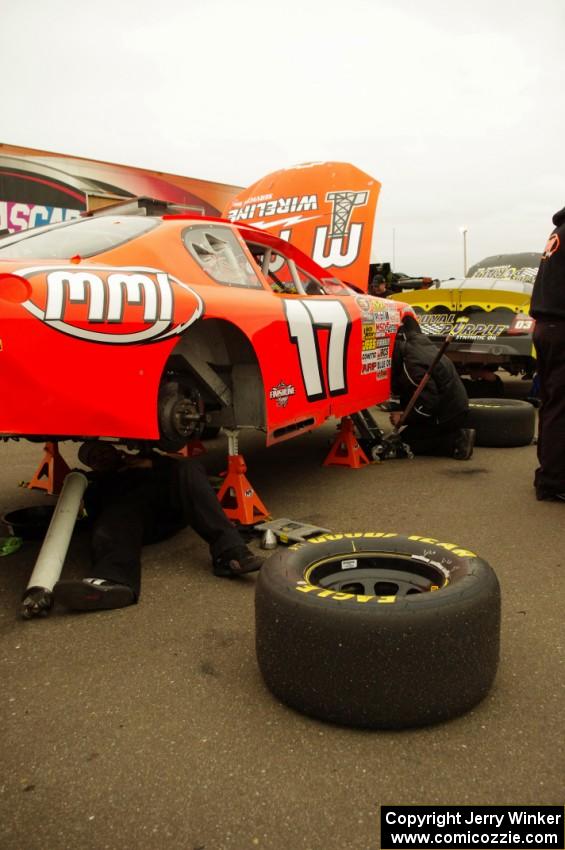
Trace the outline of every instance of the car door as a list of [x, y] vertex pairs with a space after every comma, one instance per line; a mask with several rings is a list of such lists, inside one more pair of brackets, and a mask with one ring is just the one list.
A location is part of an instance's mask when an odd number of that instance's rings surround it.
[[[275, 426], [272, 430], [274, 438], [299, 425], [306, 430], [330, 416], [343, 416], [388, 398], [390, 383], [391, 318], [381, 300], [356, 294], [341, 282], [323, 277], [323, 271], [298, 250], [274, 237], [261, 239], [255, 235], [247, 241], [247, 246], [279, 306], [279, 318], [263, 333], [257, 334], [254, 341], [263, 369], [269, 423]], [[397, 304], [389, 312], [397, 315]]]

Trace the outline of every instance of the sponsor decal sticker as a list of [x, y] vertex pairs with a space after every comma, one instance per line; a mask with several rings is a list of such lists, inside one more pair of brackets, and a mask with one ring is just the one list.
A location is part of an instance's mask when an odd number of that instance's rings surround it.
[[[459, 324], [455, 336], [455, 340], [479, 340], [494, 341], [508, 329], [509, 325], [501, 323], [480, 323], [468, 321], [464, 324]], [[419, 314], [418, 319], [423, 331], [428, 335], [437, 336], [447, 335], [462, 321], [462, 317], [458, 317], [453, 313], [448, 314]]]
[[[151, 268], [85, 266], [73, 267], [30, 267], [18, 273], [34, 282], [34, 296], [21, 304], [29, 313], [52, 329], [86, 341], [116, 345], [158, 342], [181, 333], [204, 314], [204, 305], [200, 296], [190, 287], [163, 271]], [[37, 285], [37, 277], [44, 278], [45, 286]]]
[[269, 394], [269, 398], [276, 401], [277, 406], [282, 408], [287, 406], [289, 398], [295, 395], [296, 391], [294, 386], [287, 384], [282, 380], [281, 382], [270, 390]]
[[240, 221], [269, 218], [270, 217], [319, 209], [318, 196], [315, 194], [300, 196], [298, 195], [275, 199], [265, 196], [258, 196], [257, 200], [252, 199], [236, 209], [231, 209], [227, 215], [228, 219], [235, 223]]
[[[528, 267], [517, 268], [509, 265], [499, 265], [501, 266], [484, 267], [480, 267], [475, 271], [470, 279], [490, 278], [512, 280], [530, 283], [534, 282], [537, 274], [538, 268]], [[545, 252], [550, 247], [551, 237], [546, 247]], [[543, 259], [550, 255], [544, 254]]]
[[379, 375], [386, 373], [391, 367], [391, 363], [389, 339], [386, 337], [377, 339], [376, 362], [376, 370]]
[[11, 233], [16, 233], [31, 228], [75, 219], [80, 217], [80, 211], [44, 205], [5, 201], [0, 200], [0, 230], [7, 230]]

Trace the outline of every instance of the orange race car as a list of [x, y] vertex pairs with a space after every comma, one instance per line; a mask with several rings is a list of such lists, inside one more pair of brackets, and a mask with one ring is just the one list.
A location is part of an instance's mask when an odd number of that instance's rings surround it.
[[[303, 189], [306, 171], [277, 172], [262, 200], [252, 202], [254, 217], [239, 199], [226, 219], [156, 213], [152, 202], [130, 204], [133, 210], [119, 207], [58, 225], [29, 230], [0, 240], [0, 435], [45, 440], [108, 437], [134, 446], [148, 441], [170, 450], [199, 435], [204, 424], [264, 428], [268, 445], [311, 430], [331, 416], [344, 417], [390, 398], [390, 360], [396, 329], [409, 306], [369, 296], [337, 278], [337, 273], [353, 284], [367, 279], [372, 221], [354, 219], [357, 214], [374, 210], [379, 184], [352, 167], [325, 163], [330, 188]], [[302, 240], [308, 231], [324, 267], [294, 245], [290, 228], [300, 232]], [[312, 173], [318, 182], [324, 178], [317, 163]], [[276, 227], [288, 241], [274, 235]]]

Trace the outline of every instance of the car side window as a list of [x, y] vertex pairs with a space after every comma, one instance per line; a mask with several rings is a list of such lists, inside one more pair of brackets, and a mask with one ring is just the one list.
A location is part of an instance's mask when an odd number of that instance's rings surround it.
[[337, 278], [323, 278], [321, 282], [324, 288], [324, 292], [328, 295], [353, 295], [358, 294], [345, 283]]
[[284, 256], [273, 251], [267, 266], [267, 271], [266, 275], [274, 292], [288, 294], [299, 294], [295, 280], [287, 260]]
[[254, 259], [256, 264], [269, 283], [274, 293], [281, 294], [301, 294], [297, 287], [297, 280], [293, 273], [287, 258], [274, 249], [256, 244], [252, 243], [246, 243]]
[[198, 225], [187, 227], [182, 236], [186, 248], [191, 256], [206, 273], [216, 282], [223, 285], [259, 289], [263, 287], [255, 267], [245, 253], [234, 233], [226, 226], [212, 224]]
[[307, 272], [300, 268], [296, 267], [297, 272], [305, 294], [308, 295], [324, 295], [326, 294], [325, 290], [320, 281]]
[[324, 295], [328, 294], [322, 282], [308, 272], [296, 265], [295, 261], [286, 256], [277, 248], [271, 246], [248, 242], [247, 246], [253, 256], [258, 267], [267, 279], [273, 291], [278, 294], [287, 294], [305, 296]]

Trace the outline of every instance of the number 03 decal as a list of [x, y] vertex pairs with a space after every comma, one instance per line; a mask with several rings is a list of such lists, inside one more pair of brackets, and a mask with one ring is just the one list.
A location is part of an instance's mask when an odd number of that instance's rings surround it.
[[[302, 376], [307, 397], [309, 401], [325, 398], [328, 390], [330, 397], [347, 393], [346, 374], [347, 350], [351, 328], [351, 320], [344, 306], [340, 301], [328, 300], [311, 300], [307, 301], [289, 300], [284, 302], [291, 342], [297, 345]], [[323, 329], [329, 330], [327, 349], [327, 377], [325, 382], [319, 340], [319, 332]]]

